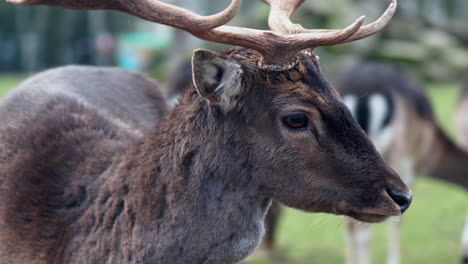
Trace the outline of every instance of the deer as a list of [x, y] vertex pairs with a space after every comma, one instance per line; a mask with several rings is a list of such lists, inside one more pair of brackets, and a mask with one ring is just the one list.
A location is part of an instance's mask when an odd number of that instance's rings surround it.
[[[426, 175], [448, 182], [466, 189], [468, 188], [468, 154], [459, 146], [444, 132], [435, 119], [430, 102], [418, 85], [410, 81], [403, 72], [388, 64], [374, 63], [361, 63], [343, 71], [335, 80], [335, 87], [341, 95], [344, 102], [384, 159], [402, 178], [407, 185], [411, 186], [417, 177]], [[347, 220], [347, 264], [368, 264], [372, 263], [370, 248], [371, 236], [371, 225], [354, 220]], [[401, 220], [391, 222], [389, 254], [387, 264], [401, 264], [400, 244]], [[276, 249], [276, 225], [272, 225], [267, 232], [265, 243], [266, 248], [271, 251]], [[280, 215], [276, 212], [266, 214], [267, 223], [276, 223]], [[458, 115], [464, 118], [463, 114]]]
[[[407, 185], [412, 186], [417, 177], [428, 175], [439, 180], [443, 180], [468, 190], [468, 154], [447, 135], [435, 119], [430, 101], [424, 94], [420, 86], [412, 82], [400, 71], [390, 66], [382, 64], [370, 63], [359, 65], [343, 73], [337, 81], [336, 87], [343, 96], [343, 100], [373, 142], [379, 152], [390, 166], [397, 171]], [[370, 227], [352, 219], [348, 224], [348, 263], [371, 263], [369, 243], [371, 238]], [[402, 221], [393, 221], [391, 225], [389, 235], [389, 246], [387, 264], [401, 264], [400, 234]]]
[[185, 91], [176, 105], [170, 110], [156, 83], [141, 75], [118, 69], [74, 66], [55, 69], [33, 76], [12, 90], [0, 103], [0, 189], [0, 260], [10, 263], [235, 263], [247, 257], [258, 245], [264, 233], [264, 217], [273, 199], [306, 212], [321, 212], [348, 216], [364, 222], [380, 222], [406, 212], [412, 200], [411, 190], [384, 161], [341, 100], [337, 92], [321, 75], [318, 59], [312, 52], [315, 47], [340, 44], [368, 37], [381, 31], [390, 21], [396, 9], [396, 0], [391, 2], [386, 12], [374, 22], [363, 26], [364, 16], [342, 30], [311, 30], [292, 23], [290, 17], [303, 1], [263, 0], [271, 6], [270, 30], [259, 30], [224, 25], [239, 12], [241, 0], [233, 0], [226, 9], [215, 15], [200, 16], [188, 10], [153, 0], [76, 1], [72, 0], [7, 0], [18, 5], [44, 5], [83, 10], [118, 10], [149, 21], [182, 29], [201, 39], [236, 46], [220, 53], [201, 49], [195, 51], [192, 58], [193, 85]]
[[[466, 116], [468, 112], [468, 78], [465, 78], [462, 88], [462, 92], [457, 107], [455, 115], [455, 123], [459, 133], [461, 136], [461, 143], [464, 148], [468, 150], [468, 120]], [[465, 224], [464, 231], [462, 235], [462, 264], [468, 264], [468, 215], [467, 213]]]

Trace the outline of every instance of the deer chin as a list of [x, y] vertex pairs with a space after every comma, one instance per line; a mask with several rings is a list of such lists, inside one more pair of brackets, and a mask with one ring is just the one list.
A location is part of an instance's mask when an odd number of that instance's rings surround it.
[[383, 222], [393, 216], [374, 214], [360, 213], [356, 213], [353, 215], [349, 215], [347, 216], [351, 217], [356, 220], [363, 222], [370, 223], [378, 223]]
[[398, 217], [401, 215], [400, 210], [398, 206], [389, 196], [384, 194], [382, 199], [380, 199], [380, 202], [374, 206], [370, 207], [360, 207], [352, 205], [350, 202], [343, 200], [338, 203], [336, 209], [336, 214], [345, 215], [359, 221], [370, 223], [377, 223], [382, 222], [392, 217]]
[[373, 212], [371, 212], [375, 210], [360, 209], [356, 208], [351, 208], [347, 207], [349, 208], [343, 210], [337, 209], [336, 213], [339, 215], [344, 215], [352, 218], [359, 221], [369, 223], [378, 223], [383, 222], [392, 217], [397, 217], [401, 215], [399, 211], [397, 210], [380, 210]]

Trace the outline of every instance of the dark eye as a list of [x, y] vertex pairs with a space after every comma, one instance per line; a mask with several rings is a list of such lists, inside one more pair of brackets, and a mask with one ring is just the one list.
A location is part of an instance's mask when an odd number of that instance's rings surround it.
[[307, 127], [308, 123], [308, 118], [306, 115], [302, 114], [296, 114], [294, 115], [289, 115], [284, 117], [283, 119], [283, 123], [287, 128], [292, 129], [302, 129]]

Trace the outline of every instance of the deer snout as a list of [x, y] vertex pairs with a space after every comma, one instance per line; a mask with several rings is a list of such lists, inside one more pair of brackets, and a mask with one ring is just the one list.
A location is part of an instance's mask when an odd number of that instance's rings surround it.
[[395, 203], [399, 206], [400, 212], [402, 214], [408, 209], [412, 201], [412, 195], [413, 194], [409, 193], [410, 194], [393, 189], [387, 189], [386, 191]]
[[399, 210], [402, 215], [409, 207], [412, 201], [412, 192], [405, 182], [401, 178], [394, 170], [387, 166], [388, 171], [385, 190], [389, 198], [395, 203]]

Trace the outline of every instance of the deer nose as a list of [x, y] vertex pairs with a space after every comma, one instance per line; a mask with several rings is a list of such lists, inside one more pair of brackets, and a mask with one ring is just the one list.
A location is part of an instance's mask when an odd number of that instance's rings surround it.
[[412, 195], [409, 195], [402, 192], [397, 191], [392, 189], [388, 189], [387, 192], [394, 201], [398, 204], [401, 214], [403, 214], [409, 207], [412, 201]]

